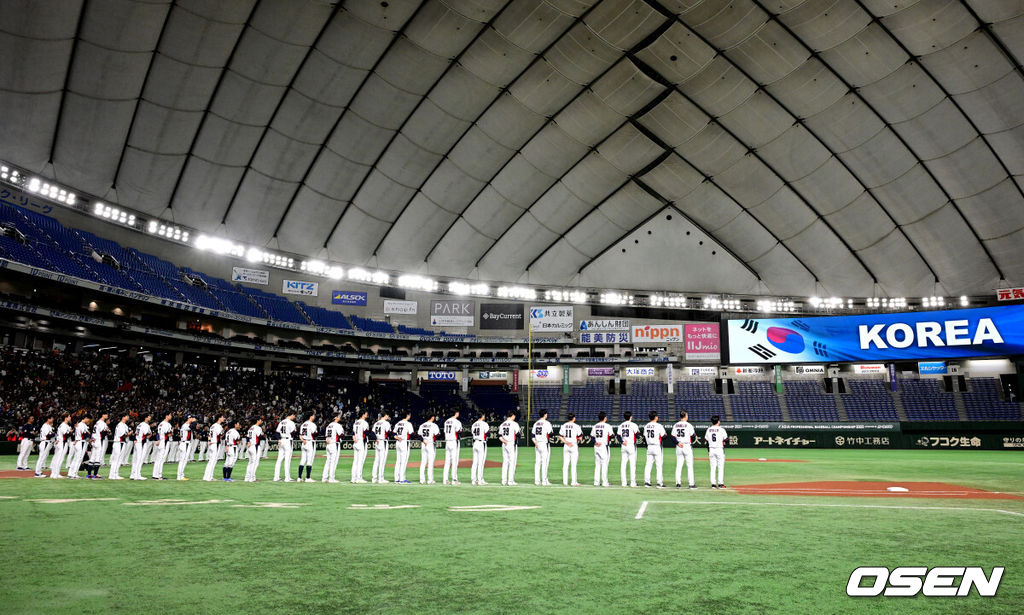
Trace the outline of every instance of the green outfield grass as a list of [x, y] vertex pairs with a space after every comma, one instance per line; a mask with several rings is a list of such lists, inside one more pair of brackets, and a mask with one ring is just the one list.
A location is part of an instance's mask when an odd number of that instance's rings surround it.
[[[272, 483], [273, 459], [262, 461], [259, 484], [199, 482], [205, 464], [190, 464], [190, 482], [0, 480], [0, 539], [6, 564], [0, 590], [1, 613], [457, 613], [814, 613], [1020, 613], [1024, 602], [1024, 517], [994, 511], [1024, 512], [1024, 500], [905, 499], [751, 496], [708, 490], [708, 461], [696, 461], [698, 490], [593, 488], [593, 453], [584, 448], [579, 465], [583, 488], [533, 487], [533, 450], [523, 448], [517, 477], [520, 487], [500, 487], [500, 467], [485, 470], [490, 486], [470, 487], [468, 469], [460, 469], [461, 486]], [[729, 457], [802, 459], [808, 463], [726, 463], [727, 485], [822, 480], [939, 481], [1003, 492], [1024, 492], [1024, 455], [1011, 452], [953, 451], [728, 450]], [[844, 591], [851, 570], [863, 566], [1006, 566], [997, 597], [935, 598], [848, 598]], [[488, 504], [538, 507], [499, 512], [455, 511], [449, 507]], [[305, 504], [286, 509], [238, 507], [261, 502]], [[561, 453], [553, 450], [551, 480], [561, 481]], [[352, 505], [411, 505], [419, 508], [353, 510]], [[117, 498], [112, 500], [43, 503], [27, 499]], [[343, 458], [337, 476], [348, 480], [350, 459]], [[673, 483], [674, 456], [666, 458], [666, 478]], [[611, 476], [618, 483], [618, 451], [613, 452]], [[132, 504], [169, 498], [185, 502], [144, 505]], [[641, 520], [635, 518], [644, 500], [650, 502]], [[500, 461], [500, 449], [490, 448], [490, 460]], [[236, 466], [235, 477], [244, 476], [245, 461]], [[14, 468], [14, 457], [6, 457], [3, 469]], [[324, 459], [319, 457], [313, 474], [318, 478]], [[919, 508], [869, 508], [867, 504]], [[844, 507], [804, 506], [841, 503]]]

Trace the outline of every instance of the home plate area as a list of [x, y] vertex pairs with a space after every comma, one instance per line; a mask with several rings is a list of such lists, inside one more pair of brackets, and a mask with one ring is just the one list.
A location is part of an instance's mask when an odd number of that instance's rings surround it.
[[734, 491], [746, 495], [830, 496], [877, 497], [947, 498], [956, 499], [1006, 499], [1017, 500], [1024, 499], [1017, 495], [991, 491], [939, 482], [899, 482], [877, 481], [820, 481], [807, 482], [736, 485]]

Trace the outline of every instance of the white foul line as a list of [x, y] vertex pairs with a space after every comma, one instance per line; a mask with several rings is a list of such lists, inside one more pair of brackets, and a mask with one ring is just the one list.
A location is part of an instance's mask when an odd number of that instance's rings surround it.
[[679, 501], [658, 500], [650, 502], [643, 500], [635, 519], [642, 519], [649, 503], [689, 504], [698, 505], [727, 505], [750, 506], [776, 506], [799, 507], [840, 508], [892, 509], [939, 511], [984, 511], [1024, 517], [1024, 513], [1000, 509], [965, 507], [936, 507], [914, 506], [880, 505], [854, 504], [823, 504], [801, 503], [755, 502], [709, 501]]

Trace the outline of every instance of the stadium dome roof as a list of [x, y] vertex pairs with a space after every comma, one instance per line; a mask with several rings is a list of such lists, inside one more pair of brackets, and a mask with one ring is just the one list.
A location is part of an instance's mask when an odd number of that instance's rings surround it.
[[1024, 5], [996, 0], [771, 0], [405, 0], [332, 2], [285, 0], [16, 0], [0, 3], [0, 118], [0, 158], [123, 206], [243, 242], [336, 261], [425, 274], [540, 284], [764, 294], [920, 295], [988, 292], [1002, 280], [1024, 280], [1024, 71]]

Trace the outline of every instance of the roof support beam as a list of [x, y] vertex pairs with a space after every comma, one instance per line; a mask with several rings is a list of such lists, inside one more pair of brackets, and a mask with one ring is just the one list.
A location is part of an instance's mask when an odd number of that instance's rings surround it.
[[58, 139], [63, 119], [63, 113], [68, 93], [68, 88], [82, 30], [86, 11], [90, 0], [83, 0], [79, 13], [71, 49], [69, 56], [67, 68], [61, 92], [61, 96], [57, 112], [56, 125], [52, 136], [47, 160], [52, 166], [54, 157], [55, 149]]

